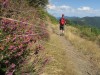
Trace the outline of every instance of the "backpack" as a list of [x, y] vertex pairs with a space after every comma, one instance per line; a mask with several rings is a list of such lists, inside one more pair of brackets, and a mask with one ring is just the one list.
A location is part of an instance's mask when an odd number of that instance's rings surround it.
[[60, 19], [60, 24], [63, 25], [65, 24], [65, 19], [63, 18]]

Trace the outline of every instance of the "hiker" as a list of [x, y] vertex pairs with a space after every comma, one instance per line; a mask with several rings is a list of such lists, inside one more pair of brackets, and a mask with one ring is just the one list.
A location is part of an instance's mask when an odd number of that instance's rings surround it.
[[64, 35], [64, 26], [66, 23], [66, 21], [64, 17], [64, 14], [62, 14], [62, 16], [59, 21], [60, 25], [60, 35]]

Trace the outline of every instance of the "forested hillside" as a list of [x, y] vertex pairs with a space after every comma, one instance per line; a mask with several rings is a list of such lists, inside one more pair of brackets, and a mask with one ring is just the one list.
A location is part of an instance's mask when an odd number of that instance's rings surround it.
[[68, 19], [74, 24], [80, 25], [84, 25], [93, 27], [100, 28], [100, 17], [85, 17], [81, 18], [77, 17], [65, 17]]

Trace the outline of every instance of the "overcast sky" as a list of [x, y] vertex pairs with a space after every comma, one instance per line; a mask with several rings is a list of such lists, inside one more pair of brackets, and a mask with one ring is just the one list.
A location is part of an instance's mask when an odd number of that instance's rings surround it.
[[57, 17], [61, 16], [61, 14], [65, 14], [67, 16], [76, 16], [80, 17], [89, 16], [100, 16], [100, 0], [49, 0], [49, 5], [47, 5], [47, 9], [49, 13]]

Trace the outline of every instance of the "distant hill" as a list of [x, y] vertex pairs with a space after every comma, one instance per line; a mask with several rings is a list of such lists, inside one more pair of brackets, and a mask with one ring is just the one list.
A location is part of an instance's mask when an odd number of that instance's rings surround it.
[[[76, 17], [71, 17], [65, 16], [65, 18], [69, 20], [74, 24], [82, 25], [86, 25], [94, 27], [100, 28], [100, 17], [82, 17], [84, 18]], [[59, 19], [59, 18], [60, 17], [56, 18]]]

